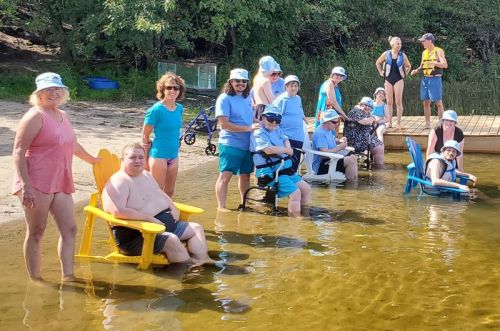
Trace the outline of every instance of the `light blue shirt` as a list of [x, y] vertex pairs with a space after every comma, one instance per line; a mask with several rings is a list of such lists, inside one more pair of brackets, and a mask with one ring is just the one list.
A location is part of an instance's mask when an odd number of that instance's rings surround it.
[[[262, 126], [261, 128], [254, 130], [252, 134], [251, 141], [250, 151], [254, 152], [258, 152], [263, 150], [268, 147], [274, 146], [283, 147], [285, 146], [285, 141], [289, 139], [287, 137], [283, 132], [279, 126], [275, 130], [271, 131], [268, 130]], [[266, 159], [259, 153], [255, 153], [253, 157], [254, 163], [257, 166], [262, 165], [267, 163]], [[288, 155], [284, 153], [280, 156], [284, 158]], [[271, 158], [271, 161], [275, 161], [279, 158]]]
[[[245, 98], [241, 95], [236, 95], [232, 96], [222, 93], [217, 99], [215, 109], [215, 116], [218, 117], [223, 116], [227, 117], [230, 123], [242, 126], [251, 126], [253, 122], [253, 116], [254, 116], [250, 97]], [[250, 132], [233, 132], [222, 129], [219, 135], [219, 143], [225, 145], [245, 150], [249, 150], [250, 138]]]
[[149, 155], [154, 158], [160, 158], [173, 159], [178, 157], [180, 143], [179, 139], [180, 135], [180, 130], [182, 126], [182, 116], [184, 109], [182, 105], [177, 103], [174, 111], [168, 110], [161, 102], [157, 102], [146, 112], [144, 124], [153, 126], [154, 137]]
[[304, 136], [303, 123], [304, 113], [301, 100], [301, 97], [297, 95], [292, 97], [287, 95], [287, 93], [283, 93], [274, 100], [273, 104], [277, 106], [280, 110], [282, 114], [282, 120], [280, 126], [286, 136], [290, 139], [297, 141], [304, 142]]
[[[320, 151], [320, 148], [324, 148], [329, 149], [335, 148], [337, 146], [335, 138], [334, 131], [327, 130], [320, 126], [315, 129], [312, 138], [312, 146], [313, 150]], [[318, 155], [314, 155], [313, 159], [313, 163], [312, 167], [314, 172], [317, 173], [321, 162], [324, 158]]]
[[372, 115], [380, 117], [384, 117], [385, 115], [385, 108], [386, 104], [384, 103], [380, 105], [375, 105], [371, 113]]
[[271, 83], [271, 87], [274, 95], [277, 96], [285, 92], [285, 81], [283, 78], [279, 77], [277, 81], [273, 83]]

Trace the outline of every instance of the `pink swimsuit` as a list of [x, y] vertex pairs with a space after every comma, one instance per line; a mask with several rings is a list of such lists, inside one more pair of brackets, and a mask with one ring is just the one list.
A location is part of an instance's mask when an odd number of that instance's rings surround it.
[[[26, 152], [26, 157], [28, 165], [28, 173], [33, 187], [37, 190], [44, 193], [55, 193], [59, 192], [70, 193], [74, 193], [74, 186], [72, 174], [72, 159], [76, 137], [70, 122], [65, 112], [60, 111], [63, 119], [59, 124], [52, 117], [39, 110], [37, 110], [42, 116], [42, 126], [40, 130], [33, 140], [31, 145]], [[15, 194], [21, 189], [21, 181], [15, 173], [12, 193]]]

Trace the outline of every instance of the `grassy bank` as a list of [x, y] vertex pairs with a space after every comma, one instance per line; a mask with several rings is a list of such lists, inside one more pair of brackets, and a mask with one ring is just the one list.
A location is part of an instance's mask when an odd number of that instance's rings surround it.
[[[96, 68], [74, 68], [59, 62], [37, 68], [37, 72], [17, 69], [8, 70], [2, 74], [0, 85], [0, 99], [20, 101], [25, 101], [34, 89], [34, 79], [38, 73], [49, 70], [60, 73], [69, 89], [72, 100], [121, 101], [127, 102], [155, 98], [155, 81], [157, 77], [156, 68], [145, 71], [132, 69], [126, 70], [121, 67], [109, 65]], [[300, 93], [307, 115], [313, 115], [319, 87], [328, 76], [332, 67], [338, 65], [344, 66], [348, 70], [349, 78], [340, 85], [344, 99], [344, 109], [349, 110], [363, 95], [371, 96], [376, 87], [383, 86], [383, 80], [376, 71], [374, 65], [374, 55], [361, 51], [352, 51], [348, 56], [340, 57], [333, 55], [313, 59], [306, 57], [300, 58], [295, 61], [287, 60], [281, 62], [286, 74], [297, 74], [303, 83]], [[444, 81], [444, 101], [446, 109], [453, 109], [462, 114], [500, 114], [500, 93], [498, 93], [500, 72], [500, 57], [496, 56], [487, 70], [480, 65], [471, 65], [463, 67], [460, 75], [447, 75]], [[404, 105], [406, 115], [422, 115], [421, 103], [418, 98], [419, 92], [420, 77], [408, 77], [405, 82]], [[86, 76], [105, 76], [120, 82], [120, 89], [100, 91], [90, 89], [82, 78]], [[218, 85], [221, 86], [228, 74], [229, 65], [220, 65], [218, 72]], [[411, 59], [414, 67], [418, 65], [418, 60]]]

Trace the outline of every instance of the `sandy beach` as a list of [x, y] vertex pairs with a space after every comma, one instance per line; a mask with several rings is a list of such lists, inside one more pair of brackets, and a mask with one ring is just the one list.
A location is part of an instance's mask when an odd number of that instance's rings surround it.
[[[99, 149], [106, 148], [118, 154], [126, 143], [140, 142], [140, 135], [145, 111], [149, 108], [150, 104], [144, 103], [103, 103], [71, 102], [61, 107], [68, 113], [79, 142], [91, 153], [96, 155]], [[16, 197], [11, 195], [11, 189], [13, 173], [12, 150], [16, 129], [19, 121], [29, 108], [27, 103], [0, 101], [0, 160], [0, 223], [23, 219], [22, 209]], [[91, 166], [75, 157], [73, 161], [73, 171], [75, 186], [74, 201], [77, 203], [87, 201], [90, 193], [94, 191], [94, 183]], [[213, 161], [217, 157], [205, 155], [206, 140], [201, 136], [197, 137], [197, 141], [192, 147], [181, 143], [180, 162], [180, 172], [190, 169], [206, 162]]]

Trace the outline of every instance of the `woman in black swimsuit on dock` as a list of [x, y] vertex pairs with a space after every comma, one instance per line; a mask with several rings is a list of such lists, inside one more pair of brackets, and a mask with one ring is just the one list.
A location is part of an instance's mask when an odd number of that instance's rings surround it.
[[401, 119], [403, 112], [403, 107], [402, 98], [404, 87], [404, 79], [411, 69], [411, 65], [406, 55], [401, 50], [401, 39], [398, 37], [389, 37], [388, 39], [392, 50], [384, 51], [376, 61], [376, 67], [380, 75], [385, 78], [384, 84], [386, 92], [387, 105], [390, 116], [389, 120], [388, 127], [392, 127], [392, 117], [394, 101], [395, 101], [397, 112], [397, 128], [401, 130]]

